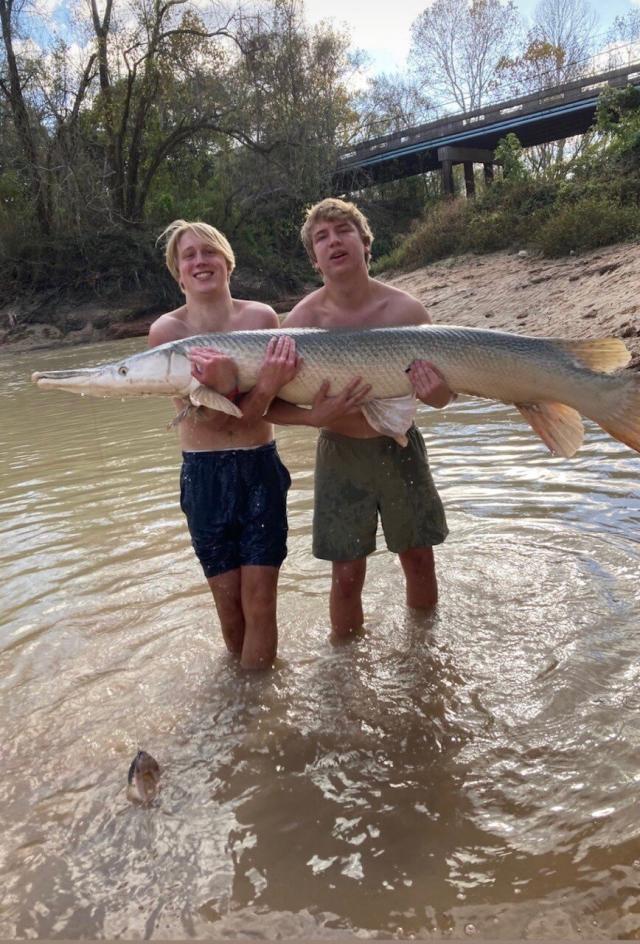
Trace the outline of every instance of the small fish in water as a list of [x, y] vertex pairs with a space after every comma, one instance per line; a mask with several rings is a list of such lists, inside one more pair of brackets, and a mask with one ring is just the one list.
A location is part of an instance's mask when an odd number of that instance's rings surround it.
[[131, 763], [128, 773], [128, 795], [130, 799], [146, 805], [153, 800], [157, 792], [160, 775], [160, 768], [156, 760], [150, 754], [140, 749]]

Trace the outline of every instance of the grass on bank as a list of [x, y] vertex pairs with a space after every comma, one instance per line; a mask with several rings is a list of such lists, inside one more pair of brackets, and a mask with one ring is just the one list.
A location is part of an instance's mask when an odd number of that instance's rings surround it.
[[390, 269], [413, 268], [448, 257], [471, 252], [484, 253], [508, 249], [514, 250], [525, 249], [537, 251], [546, 257], [558, 257], [640, 237], [640, 194], [637, 187], [628, 187], [625, 195], [619, 185], [598, 187], [594, 192], [573, 192], [573, 188], [550, 186], [543, 181], [531, 181], [513, 186], [494, 183], [495, 193], [473, 201], [462, 198], [444, 200], [427, 211], [424, 219], [415, 224], [412, 231], [389, 253], [377, 260], [372, 267], [373, 274]]

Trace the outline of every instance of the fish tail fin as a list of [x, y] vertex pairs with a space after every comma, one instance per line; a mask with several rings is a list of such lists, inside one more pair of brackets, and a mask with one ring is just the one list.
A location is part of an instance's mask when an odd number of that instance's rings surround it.
[[630, 371], [623, 387], [610, 392], [602, 401], [602, 409], [590, 416], [603, 429], [613, 437], [640, 454], [640, 374]]
[[568, 458], [572, 457], [581, 445], [583, 441], [584, 429], [581, 418], [577, 411], [563, 403], [547, 401], [515, 404], [519, 411], [553, 454]]
[[609, 373], [627, 365], [631, 358], [631, 354], [624, 342], [618, 338], [611, 337], [602, 339], [578, 340], [561, 340], [553, 339], [553, 343], [563, 350], [581, 365], [597, 372]]

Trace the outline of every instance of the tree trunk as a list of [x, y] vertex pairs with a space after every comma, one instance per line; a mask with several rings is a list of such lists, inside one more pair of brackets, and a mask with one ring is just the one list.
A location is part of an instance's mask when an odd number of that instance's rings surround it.
[[45, 235], [49, 235], [51, 231], [51, 219], [47, 197], [47, 182], [40, 169], [37, 144], [29, 118], [28, 110], [23, 96], [21, 78], [13, 47], [13, 39], [11, 19], [12, 0], [0, 0], [0, 18], [7, 65], [7, 81], [1, 81], [1, 87], [6, 97], [20, 143], [24, 151], [28, 178], [36, 215], [41, 232]]

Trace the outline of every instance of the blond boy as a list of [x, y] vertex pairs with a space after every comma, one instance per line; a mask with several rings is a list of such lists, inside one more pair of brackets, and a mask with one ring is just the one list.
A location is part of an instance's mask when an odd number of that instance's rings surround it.
[[[314, 555], [332, 562], [330, 613], [332, 627], [336, 636], [346, 636], [360, 629], [363, 623], [362, 596], [368, 555], [375, 549], [377, 522], [380, 515], [388, 548], [398, 554], [406, 579], [406, 597], [408, 606], [428, 610], [438, 601], [433, 546], [443, 542], [448, 532], [444, 510], [430, 474], [423, 438], [414, 425], [408, 433], [409, 445], [405, 448], [371, 427], [360, 410], [334, 402], [334, 412], [328, 399], [317, 447], [313, 536]], [[418, 325], [432, 322], [427, 310], [417, 299], [368, 275], [373, 235], [365, 217], [354, 204], [329, 197], [309, 209], [301, 236], [310, 260], [323, 279], [323, 286], [303, 299], [285, 320], [282, 327], [365, 328]], [[426, 361], [415, 361], [408, 372], [419, 400], [438, 409], [449, 403], [454, 396], [437, 369]], [[275, 399], [266, 415], [276, 423], [316, 425], [317, 417], [300, 408]]]
[[[247, 670], [271, 666], [277, 650], [276, 592], [279, 570], [287, 552], [286, 494], [290, 484], [290, 475], [277, 454], [272, 425], [263, 416], [277, 391], [294, 377], [297, 367], [294, 343], [284, 336], [270, 343], [255, 387], [243, 396], [238, 395], [236, 368], [232, 360], [211, 348], [193, 350], [193, 374], [198, 377], [206, 372], [209, 385], [239, 403], [244, 416], [240, 419], [200, 407], [199, 416], [184, 419], [178, 426], [183, 457], [181, 473], [181, 506], [186, 516], [194, 548], [212, 593], [226, 646]], [[235, 263], [233, 251], [224, 235], [207, 223], [176, 220], [162, 234], [166, 241], [166, 264], [186, 297], [183, 305], [155, 320], [149, 331], [149, 346], [210, 332], [279, 327], [274, 309], [262, 303], [232, 298], [229, 282]], [[185, 405], [176, 400], [178, 412]]]

